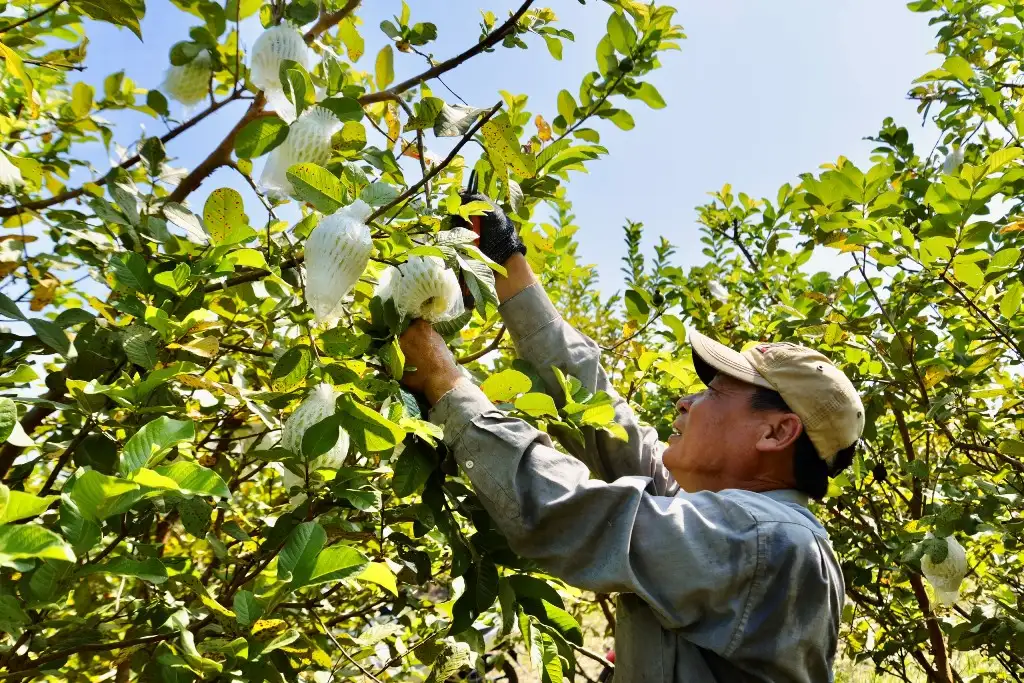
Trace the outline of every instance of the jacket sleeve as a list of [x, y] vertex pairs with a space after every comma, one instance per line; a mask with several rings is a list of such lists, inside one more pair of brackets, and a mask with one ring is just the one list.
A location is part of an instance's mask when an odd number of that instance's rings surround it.
[[499, 310], [514, 343], [519, 357], [532, 365], [542, 378], [549, 392], [561, 403], [561, 390], [550, 367], [555, 366], [563, 372], [575, 377], [591, 392], [604, 391], [613, 399], [616, 423], [625, 429], [629, 441], [621, 441], [605, 431], [592, 428], [584, 428], [585, 445], [581, 446], [571, 439], [559, 440], [563, 447], [575, 457], [586, 464], [594, 475], [606, 481], [612, 481], [620, 477], [637, 475], [649, 478], [656, 494], [672, 496], [679, 488], [662, 463], [663, 446], [654, 428], [640, 424], [629, 404], [618, 395], [601, 364], [601, 350], [593, 341], [573, 328], [560, 316], [539, 283], [525, 289], [504, 303]]
[[444, 428], [444, 440], [474, 485], [474, 489], [515, 552], [537, 562], [544, 570], [580, 588], [603, 592], [633, 592], [650, 605], [669, 629], [718, 621], [724, 633], [734, 633], [741, 627], [749, 585], [756, 571], [759, 554], [756, 521], [747, 511], [724, 496], [709, 493], [663, 497], [648, 493], [649, 477], [623, 477], [610, 483], [590, 478], [585, 465], [555, 449], [545, 433], [496, 409], [477, 386], [465, 379], [437, 402], [430, 419]]

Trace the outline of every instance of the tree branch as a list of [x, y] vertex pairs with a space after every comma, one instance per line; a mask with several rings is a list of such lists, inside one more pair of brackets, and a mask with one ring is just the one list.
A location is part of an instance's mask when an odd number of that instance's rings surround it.
[[[21, 422], [22, 429], [29, 435], [42, 423], [44, 419], [54, 412], [55, 408], [45, 404], [39, 404], [30, 409], [25, 415]], [[7, 442], [0, 449], [0, 479], [6, 476], [16, 458], [21, 454], [24, 449]], [[51, 388], [41, 397], [47, 400], [60, 402], [67, 398], [64, 389], [56, 390]]]
[[[16, 215], [23, 212], [47, 208], [76, 198], [85, 193], [84, 186], [73, 190], [69, 190], [50, 198], [22, 203], [12, 206], [0, 207], [0, 217], [6, 217]], [[196, 116], [160, 137], [161, 142], [166, 143], [187, 131], [206, 118], [231, 102], [240, 99], [244, 91], [238, 91], [217, 103], [212, 105]], [[127, 169], [138, 163], [141, 159], [140, 154], [135, 154], [124, 161], [99, 179], [91, 182], [102, 185], [109, 181], [116, 169]]]
[[462, 53], [442, 62], [418, 75], [404, 81], [386, 90], [364, 95], [359, 98], [360, 103], [364, 105], [391, 99], [425, 81], [432, 79], [453, 69], [475, 56], [482, 53], [498, 43], [509, 33], [513, 30], [518, 21], [526, 12], [535, 0], [526, 0], [507, 21], [491, 33], [482, 41]]
[[51, 5], [46, 7], [34, 14], [26, 17], [12, 24], [0, 28], [0, 34], [6, 33], [25, 24], [33, 21], [55, 10], [64, 4], [65, 0], [59, 0]]
[[361, 0], [350, 0], [345, 6], [334, 12], [321, 12], [317, 22], [308, 30], [304, 36], [307, 43], [311, 42], [318, 36], [337, 24], [350, 14], [361, 4]]
[[[502, 108], [503, 103], [499, 102], [478, 119], [474, 125], [453, 148], [447, 157], [437, 165], [433, 167], [427, 175], [388, 204], [378, 209], [368, 217], [367, 223], [372, 222], [393, 208], [416, 194], [420, 188], [452, 163], [462, 149], [484, 124]], [[260, 280], [271, 275], [270, 271], [264, 270], [255, 270], [216, 284], [211, 285], [205, 288], [206, 293], [222, 290], [239, 285]], [[303, 263], [304, 257], [300, 255], [283, 261], [280, 265], [280, 270], [284, 270], [295, 267]]]
[[1014, 339], [1008, 334], [982, 309], [955, 284], [947, 275], [943, 274], [940, 278], [955, 291], [976, 313], [982, 317], [995, 333], [1011, 347], [1016, 352], [1019, 359], [1024, 361], [1024, 349], [1014, 341]]
[[90, 415], [89, 417], [74, 437], [57, 462], [43, 486], [38, 495], [45, 496], [49, 494], [60, 473], [67, 464], [77, 449], [84, 440], [91, 432], [95, 424], [94, 417]]
[[261, 114], [266, 102], [265, 96], [261, 92], [250, 105], [246, 112], [232, 128], [218, 146], [197, 166], [188, 174], [168, 197], [166, 201], [175, 202], [181, 202], [200, 186], [206, 178], [219, 168], [231, 164], [231, 156], [234, 146], [234, 140], [241, 128]]
[[467, 364], [480, 358], [497, 349], [506, 331], [506, 327], [503, 325], [495, 337], [485, 348], [457, 359], [457, 364]]
[[940, 683], [952, 683], [952, 676], [945, 643], [940, 625], [932, 613], [928, 597], [920, 575], [910, 572], [909, 578], [915, 597], [926, 620], [926, 625], [929, 636], [932, 657], [936, 668], [934, 680]]

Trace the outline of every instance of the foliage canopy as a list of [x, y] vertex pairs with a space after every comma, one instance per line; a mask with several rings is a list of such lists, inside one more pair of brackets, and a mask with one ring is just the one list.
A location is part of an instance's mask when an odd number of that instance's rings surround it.
[[[592, 269], [579, 263], [567, 181], [606, 154], [599, 127], [634, 128], [628, 106], [666, 106], [646, 77], [683, 36], [670, 7], [624, 0], [590, 4], [610, 12], [593, 70], [546, 115], [527, 111], [527, 97], [504, 92], [495, 104], [449, 102], [431, 89], [435, 79], [487, 50], [545, 47], [555, 60], [573, 34], [528, 0], [506, 18], [484, 13], [479, 41], [443, 62], [428, 55], [438, 28], [413, 19], [409, 5], [379, 27], [391, 42], [367, 60], [358, 1], [174, 0], [196, 23], [168, 55], [172, 75], [160, 90], [143, 91], [123, 72], [109, 75], [101, 92], [74, 78], [87, 50], [88, 19], [121, 25], [141, 37], [144, 0], [61, 0], [43, 6], [15, 0], [0, 20], [0, 185], [0, 314], [10, 325], [0, 335], [0, 623], [4, 679], [96, 680], [114, 670], [117, 681], [266, 680], [444, 680], [467, 668], [515, 676], [517, 647], [548, 682], [578, 676], [584, 617], [599, 607], [512, 554], [453, 465], [417, 400], [398, 386], [405, 361], [394, 339], [406, 321], [374, 291], [384, 267], [418, 256], [438, 256], [463, 275], [476, 306], [438, 326], [495, 403], [546, 429], [615, 431], [605, 395], [589, 395], [569, 376], [555, 404], [528, 363], [512, 360], [495, 307], [493, 269], [449, 218], [482, 210], [457, 198], [469, 172], [461, 152], [472, 142], [483, 150], [474, 166], [482, 191], [502, 202], [519, 225], [532, 263], [567, 318], [604, 347], [618, 387], [665, 436], [673, 399], [698, 385], [684, 340], [690, 323], [736, 346], [781, 338], [822, 348], [856, 381], [870, 414], [863, 448], [818, 511], [829, 526], [848, 581], [844, 654], [904, 679], [967, 680], [954, 653], [970, 652], [986, 680], [1019, 680], [1024, 640], [1020, 502], [1024, 475], [1019, 365], [1023, 361], [1020, 188], [1024, 185], [1020, 51], [1024, 11], [1009, 3], [920, 0], [909, 5], [936, 24], [943, 67], [922, 76], [910, 92], [942, 133], [934, 148], [922, 154], [895, 121], [885, 120], [863, 168], [843, 157], [761, 201], [724, 186], [698, 214], [706, 264], [685, 271], [671, 264], [675, 248], [664, 238], [649, 263], [639, 249], [644, 226], [626, 224], [625, 293], [601, 298]], [[358, 199], [371, 205], [372, 255], [334, 326], [316, 325], [304, 295], [303, 243], [321, 219]], [[253, 160], [281, 158], [304, 112], [327, 109], [336, 122], [323, 160], [295, 159], [283, 169], [289, 197], [260, 193], [262, 206], [245, 206], [234, 188], [217, 188], [201, 208], [187, 199], [217, 168], [231, 168], [259, 192]], [[254, 87], [236, 27], [251, 16], [265, 26], [299, 25], [314, 58], [282, 59], [274, 95]], [[117, 137], [103, 113], [131, 108], [167, 124], [167, 134], [137, 139], [118, 166], [98, 174], [82, 159], [81, 146]], [[955, 606], [935, 606], [921, 574], [921, 556], [940, 561], [947, 545], [926, 535], [961, 539], [971, 570]], [[199, 121], [245, 107], [223, 139], [195, 169], [174, 169], [173, 150]], [[283, 421], [323, 382], [338, 392], [334, 415], [310, 425], [297, 445], [282, 446]], [[836, 273], [808, 273], [805, 264], [820, 251], [838, 255]], [[457, 141], [445, 159], [430, 158], [423, 143], [429, 134]], [[316, 467], [347, 436], [351, 444], [342, 467]], [[302, 208], [295, 225], [277, 218], [282, 202]], [[177, 120], [171, 97], [194, 101], [190, 117]], [[425, 71], [400, 81], [395, 72], [425, 57]]]

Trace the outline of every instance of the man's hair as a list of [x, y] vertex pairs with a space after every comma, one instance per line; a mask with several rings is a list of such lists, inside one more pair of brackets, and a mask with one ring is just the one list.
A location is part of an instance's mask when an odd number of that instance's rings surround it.
[[[852, 463], [856, 444], [843, 449], [838, 452], [831, 467], [820, 456], [816, 448], [804, 429], [795, 444], [793, 466], [796, 489], [817, 500], [824, 498], [827, 492], [829, 477], [836, 475]], [[756, 387], [751, 399], [751, 408], [756, 411], [770, 411], [793, 412], [778, 392], [762, 387]]]

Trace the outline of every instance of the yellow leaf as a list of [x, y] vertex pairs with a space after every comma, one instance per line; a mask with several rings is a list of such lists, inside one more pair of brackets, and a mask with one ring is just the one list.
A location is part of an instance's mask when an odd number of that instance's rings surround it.
[[4, 57], [6, 61], [8, 71], [22, 82], [26, 94], [25, 98], [29, 104], [30, 110], [34, 119], [38, 114], [38, 105], [35, 100], [34, 95], [34, 85], [29, 75], [25, 72], [22, 59], [14, 50], [0, 42], [0, 56]]
[[364, 570], [353, 578], [375, 583], [381, 586], [396, 596], [398, 595], [396, 579], [395, 575], [386, 563], [378, 562], [373, 562], [368, 564]]
[[541, 141], [546, 142], [552, 140], [552, 135], [551, 126], [545, 120], [542, 115], [538, 114], [535, 118], [534, 122], [538, 130], [538, 136]]
[[393, 102], [388, 102], [384, 114], [389, 139], [388, 148], [390, 149], [392, 143], [398, 140], [401, 132], [401, 123], [398, 114], [398, 105]]
[[60, 281], [52, 277], [47, 276], [46, 278], [40, 280], [32, 289], [33, 296], [30, 303], [30, 310], [34, 312], [40, 311], [48, 305], [53, 299], [60, 284]]

